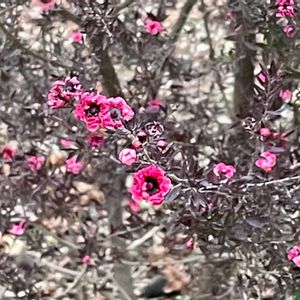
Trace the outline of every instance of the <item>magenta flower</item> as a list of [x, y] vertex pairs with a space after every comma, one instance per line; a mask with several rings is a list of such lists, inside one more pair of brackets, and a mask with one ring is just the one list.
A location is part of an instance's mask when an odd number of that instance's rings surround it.
[[300, 267], [300, 245], [297, 245], [295, 246], [288, 251], [288, 256], [287, 256], [289, 260], [292, 260], [297, 267]]
[[73, 141], [66, 139], [62, 139], [61, 138], [60, 143], [64, 148], [71, 148], [73, 145]]
[[292, 98], [292, 94], [291, 90], [287, 89], [285, 90], [281, 90], [279, 95], [285, 103], [286, 102], [290, 102]]
[[194, 240], [192, 237], [191, 239], [189, 239], [186, 243], [186, 248], [192, 250], [193, 250], [195, 245]]
[[74, 156], [67, 160], [66, 161], [66, 168], [67, 172], [75, 174], [79, 174], [84, 167], [84, 163], [77, 161], [77, 156]]
[[74, 31], [71, 36], [71, 39], [73, 43], [83, 43], [83, 34], [79, 31]]
[[32, 6], [37, 6], [43, 9], [43, 11], [48, 12], [46, 11], [52, 10], [55, 6], [55, 5], [57, 2], [57, 0], [32, 0]]
[[230, 179], [236, 172], [236, 170], [234, 166], [230, 165], [226, 165], [225, 163], [221, 162], [214, 167], [213, 171], [216, 176], [219, 177], [223, 174], [228, 179]]
[[81, 260], [83, 264], [87, 265], [91, 265], [92, 261], [90, 256], [89, 255], [85, 255]]
[[261, 136], [266, 138], [270, 136], [272, 133], [270, 129], [268, 128], [261, 128], [260, 130], [260, 134]]
[[139, 149], [142, 145], [142, 144], [138, 138], [135, 138], [132, 142], [131, 144], [134, 149]]
[[134, 149], [126, 148], [119, 153], [119, 160], [124, 164], [128, 166], [131, 166], [135, 161], [136, 163], [137, 156], [136, 151]]
[[110, 129], [119, 128], [123, 128], [124, 126], [123, 121], [129, 121], [134, 117], [134, 113], [130, 106], [128, 105], [124, 99], [120, 97], [115, 97], [117, 98], [111, 98], [107, 99], [104, 104], [103, 117], [103, 127]]
[[148, 105], [148, 107], [156, 111], [160, 109], [162, 105], [161, 101], [158, 99], [153, 99], [149, 101], [147, 105]]
[[27, 164], [29, 168], [32, 172], [35, 172], [40, 170], [44, 164], [45, 160], [45, 157], [43, 156], [29, 156], [27, 159]]
[[159, 205], [163, 203], [165, 197], [168, 193], [172, 187], [171, 180], [165, 176], [165, 172], [160, 168], [152, 164], [147, 167], [138, 171], [134, 176], [134, 181], [133, 185], [131, 189], [132, 199], [135, 201], [139, 201], [144, 200], [150, 202], [154, 205]]
[[104, 104], [108, 101], [106, 97], [100, 94], [96, 94], [88, 92], [81, 93], [80, 101], [77, 105], [74, 112], [77, 119], [84, 121], [88, 130], [92, 132], [96, 131], [99, 127], [103, 127], [103, 116]]
[[267, 79], [265, 72], [262, 70], [257, 76], [257, 77], [261, 82], [262, 83], [266, 83]]
[[284, 5], [290, 6], [294, 5], [294, 0], [277, 0], [276, 3], [277, 6], [286, 6]]
[[9, 145], [6, 145], [2, 150], [2, 156], [4, 160], [8, 161], [12, 161], [16, 154], [16, 152], [17, 150], [13, 147]]
[[53, 109], [55, 109], [63, 107], [71, 101], [78, 98], [82, 92], [83, 91], [81, 87], [81, 85], [77, 77], [68, 77], [64, 80], [60, 80], [55, 82], [54, 83], [49, 91], [47, 104]]
[[283, 32], [290, 38], [294, 37], [295, 33], [295, 27], [292, 25], [287, 25], [283, 27]]
[[23, 220], [21, 221], [17, 224], [13, 224], [11, 229], [8, 230], [8, 232], [14, 235], [19, 236], [24, 234], [26, 227], [26, 222], [27, 221]]
[[295, 15], [295, 11], [293, 6], [279, 6], [276, 11], [275, 15], [277, 18], [292, 17]]
[[261, 154], [261, 158], [257, 160], [256, 159], [255, 165], [260, 168], [264, 170], [266, 172], [271, 172], [273, 167], [276, 165], [276, 161], [277, 159], [276, 155], [270, 152], [266, 151]]
[[104, 137], [100, 135], [91, 135], [88, 140], [87, 143], [94, 149], [101, 147], [104, 143]]
[[154, 36], [158, 34], [163, 31], [163, 27], [161, 23], [159, 21], [149, 20], [146, 23], [146, 30], [149, 34]]

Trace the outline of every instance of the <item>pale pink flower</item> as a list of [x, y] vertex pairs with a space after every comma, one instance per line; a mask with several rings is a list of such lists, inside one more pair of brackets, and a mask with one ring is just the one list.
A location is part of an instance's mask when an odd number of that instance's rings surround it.
[[88, 255], [84, 255], [86, 256], [82, 257], [81, 262], [82, 260], [82, 263], [86, 265], [90, 265], [92, 262], [91, 257]]
[[292, 260], [296, 257], [300, 255], [300, 245], [295, 245], [295, 246], [291, 248], [288, 252], [288, 259], [291, 260]]
[[230, 165], [226, 165], [225, 163], [221, 162], [215, 166], [213, 170], [214, 174], [218, 177], [222, 175], [222, 174], [225, 175], [226, 178], [229, 179], [236, 173], [236, 170], [234, 166]]
[[60, 141], [61, 145], [65, 148], [71, 148], [73, 145], [73, 141], [66, 139], [61, 139]]
[[289, 102], [291, 101], [292, 97], [292, 91], [288, 89], [284, 90], [281, 90], [279, 95], [282, 99], [283, 101], [288, 103]]
[[13, 224], [11, 230], [10, 228], [8, 232], [14, 235], [19, 236], [24, 234], [26, 227], [26, 222], [27, 221], [23, 220], [21, 221], [17, 224]]
[[133, 202], [130, 202], [129, 206], [132, 212], [137, 213], [141, 210], [140, 205], [138, 202], [131, 201]]
[[6, 145], [2, 150], [2, 156], [4, 160], [8, 161], [12, 161], [16, 154], [16, 152], [17, 150], [13, 147], [9, 145]]
[[300, 256], [295, 257], [293, 260], [292, 260], [297, 267], [300, 267]]
[[261, 158], [257, 159], [255, 163], [256, 166], [262, 169], [266, 172], [271, 172], [273, 167], [276, 165], [276, 161], [277, 159], [276, 155], [270, 152], [266, 151], [261, 154]]
[[152, 20], [148, 20], [146, 23], [146, 30], [149, 34], [154, 36], [158, 34], [163, 31], [163, 28], [161, 22]]
[[270, 129], [268, 128], [261, 128], [260, 130], [260, 134], [261, 136], [266, 138], [270, 136], [272, 133]]
[[160, 140], [157, 142], [157, 146], [160, 148], [165, 148], [166, 147], [168, 143], [164, 140]]
[[31, 3], [33, 7], [36, 6], [34, 7], [39, 7], [43, 9], [43, 11], [48, 12], [46, 11], [52, 10], [55, 6], [56, 3], [57, 5], [57, 0], [32, 0], [32, 3]]
[[137, 156], [136, 151], [134, 149], [126, 148], [119, 153], [119, 160], [124, 164], [128, 166], [131, 166], [135, 161], [136, 163]]
[[84, 167], [84, 163], [77, 161], [77, 156], [74, 156], [67, 160], [66, 161], [66, 168], [67, 172], [75, 174], [79, 174]]
[[295, 33], [295, 28], [294, 26], [289, 24], [289, 25], [284, 26], [283, 28], [283, 32], [290, 38], [294, 37]]
[[40, 170], [44, 164], [45, 160], [45, 157], [43, 156], [32, 155], [27, 158], [27, 164], [29, 168], [32, 172], [35, 172]]
[[191, 239], [189, 239], [186, 243], [186, 248], [192, 250], [193, 250], [195, 245], [194, 240], [192, 237]]
[[82, 32], [78, 31], [74, 31], [71, 36], [71, 38], [72, 42], [77, 43], [83, 43], [83, 36]]

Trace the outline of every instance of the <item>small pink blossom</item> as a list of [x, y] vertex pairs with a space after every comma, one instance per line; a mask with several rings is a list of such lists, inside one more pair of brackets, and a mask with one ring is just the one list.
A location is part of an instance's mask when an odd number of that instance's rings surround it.
[[261, 128], [260, 130], [260, 134], [261, 136], [266, 138], [270, 136], [272, 133], [270, 129], [268, 128]]
[[149, 34], [154, 36], [158, 34], [163, 31], [163, 27], [161, 23], [162, 22], [152, 20], [148, 20], [146, 23], [146, 30]]
[[2, 150], [2, 156], [4, 160], [8, 161], [12, 161], [16, 154], [16, 152], [17, 150], [13, 147], [9, 145], [6, 145]]
[[60, 143], [64, 148], [71, 148], [73, 145], [73, 141], [66, 139], [62, 139], [61, 138]]
[[89, 255], [85, 255], [81, 260], [83, 264], [87, 265], [91, 265], [92, 261], [90, 256]]
[[295, 28], [294, 26], [289, 24], [290, 25], [287, 25], [283, 27], [283, 32], [288, 36], [286, 37], [293, 38], [295, 34]]
[[137, 156], [136, 151], [134, 149], [126, 148], [119, 153], [119, 160], [124, 164], [128, 166], [131, 166], [135, 161], [136, 163]]
[[45, 160], [45, 157], [43, 156], [36, 156], [32, 155], [34, 156], [29, 156], [27, 159], [27, 164], [29, 168], [32, 172], [35, 172], [40, 170], [44, 164]]
[[266, 151], [261, 154], [261, 158], [257, 159], [255, 163], [256, 166], [262, 169], [266, 172], [271, 172], [273, 167], [276, 165], [276, 161], [277, 159], [276, 155], [270, 152]]
[[165, 172], [161, 168], [152, 164], [142, 169], [135, 173], [133, 186], [131, 188], [131, 192], [133, 201], [140, 202], [138, 201], [144, 200], [150, 202], [154, 205], [159, 205], [163, 203], [165, 197], [168, 193], [172, 187], [171, 180], [165, 176]]
[[57, 109], [65, 106], [70, 103], [73, 99], [77, 100], [83, 91], [81, 87], [80, 81], [75, 77], [68, 77], [64, 80], [61, 80], [54, 82], [48, 94], [48, 99], [47, 104], [53, 109]]
[[169, 144], [164, 140], [160, 140], [157, 142], [157, 146], [160, 148], [164, 148]]
[[124, 121], [129, 121], [134, 117], [134, 113], [132, 109], [131, 108], [122, 97], [113, 97], [108, 99], [104, 102], [103, 109], [103, 127], [110, 129], [112, 129], [119, 128], [119, 129], [124, 127]]
[[160, 100], [158, 99], [153, 99], [149, 101], [147, 105], [149, 105], [147, 106], [153, 110], [159, 110], [161, 108], [162, 104]]
[[190, 239], [186, 242], [186, 248], [192, 250], [193, 250], [195, 246], [194, 239], [192, 238]]
[[104, 137], [100, 135], [91, 135], [88, 140], [87, 143], [94, 149], [101, 147], [104, 143]]
[[10, 228], [8, 232], [14, 235], [18, 236], [23, 235], [26, 229], [26, 222], [27, 221], [23, 220], [21, 221], [17, 224], [13, 224], [11, 230]]
[[221, 162], [215, 166], [213, 170], [214, 174], [218, 177], [224, 174], [227, 179], [230, 179], [236, 172], [236, 170], [234, 166], [230, 165], [226, 165], [225, 163]]
[[83, 36], [82, 32], [78, 31], [74, 31], [71, 36], [71, 39], [73, 43], [83, 43]]
[[41, 8], [46, 12], [53, 9], [55, 6], [57, 2], [57, 0], [32, 0], [32, 6], [36, 6]]
[[292, 94], [291, 90], [287, 89], [285, 90], [281, 90], [279, 94], [279, 95], [282, 99], [283, 101], [288, 103], [289, 102], [290, 102], [292, 98]]
[[289, 260], [293, 260], [296, 257], [300, 255], [300, 245], [297, 245], [293, 247], [288, 251], [288, 258]]
[[140, 205], [138, 202], [131, 201], [133, 202], [130, 202], [129, 206], [132, 212], [137, 213], [141, 210]]
[[295, 15], [295, 11], [293, 6], [279, 6], [276, 11], [275, 15], [277, 18], [292, 17]]
[[79, 174], [84, 167], [84, 163], [77, 161], [77, 156], [74, 156], [67, 160], [66, 161], [66, 168], [67, 172], [75, 174]]
[[266, 83], [267, 78], [264, 71], [262, 70], [257, 76], [259, 80], [263, 83]]
[[276, 3], [277, 6], [286, 6], [284, 5], [290, 6], [294, 5], [294, 0], [277, 0]]
[[139, 149], [142, 145], [142, 144], [138, 138], [135, 138], [132, 142], [131, 144], [134, 149]]

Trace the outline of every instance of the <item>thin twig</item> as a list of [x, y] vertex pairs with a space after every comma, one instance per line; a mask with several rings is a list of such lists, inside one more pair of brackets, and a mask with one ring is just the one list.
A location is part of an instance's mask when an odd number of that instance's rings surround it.
[[271, 185], [273, 184], [285, 182], [299, 180], [300, 178], [300, 176], [295, 176], [293, 177], [288, 177], [280, 179], [273, 180], [260, 183], [252, 183], [246, 184], [246, 187], [249, 187], [258, 186], [258, 187]]

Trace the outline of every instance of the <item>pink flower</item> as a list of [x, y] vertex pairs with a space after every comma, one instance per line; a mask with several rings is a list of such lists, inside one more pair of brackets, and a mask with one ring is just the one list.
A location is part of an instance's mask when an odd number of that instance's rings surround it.
[[92, 261], [90, 256], [88, 255], [84, 255], [86, 256], [82, 257], [81, 262], [82, 260], [82, 263], [86, 265], [90, 265]]
[[236, 172], [236, 170], [234, 166], [230, 165], [226, 165], [225, 163], [221, 162], [215, 166], [213, 170], [214, 174], [218, 177], [224, 174], [227, 179], [230, 179]]
[[192, 250], [194, 249], [195, 244], [193, 238], [189, 239], [186, 243], [186, 248]]
[[107, 99], [104, 104], [103, 115], [103, 127], [110, 129], [119, 128], [123, 128], [124, 126], [123, 122], [125, 121], [129, 121], [134, 117], [134, 113], [130, 106], [128, 105], [124, 99], [120, 97], [115, 97], [117, 98], [111, 98]]
[[84, 164], [81, 162], [77, 161], [77, 156], [74, 156], [67, 160], [66, 161], [66, 168], [67, 172], [75, 174], [79, 174], [82, 169], [84, 168]]
[[20, 224], [13, 224], [12, 228], [11, 229], [10, 228], [8, 232], [14, 235], [19, 236], [24, 234], [26, 227], [26, 222], [27, 221], [23, 220], [18, 223]]
[[32, 6], [38, 6], [42, 8], [44, 12], [45, 10], [46, 12], [53, 9], [54, 8], [56, 3], [57, 3], [57, 0], [32, 0]]
[[103, 118], [104, 104], [108, 101], [106, 97], [102, 95], [88, 92], [81, 93], [80, 101], [77, 105], [74, 113], [77, 119], [84, 121], [88, 130], [92, 132], [97, 130], [99, 127], [103, 127]]
[[154, 110], [159, 110], [161, 108], [162, 104], [160, 100], [158, 99], [153, 99], [148, 102], [148, 107]]
[[91, 135], [88, 140], [87, 143], [94, 149], [101, 147], [104, 143], [104, 137], [100, 135]]
[[136, 163], [137, 156], [136, 151], [134, 149], [126, 148], [119, 153], [119, 160], [124, 164], [128, 166], [131, 166], [135, 161]]
[[165, 197], [171, 189], [172, 185], [170, 179], [165, 176], [165, 172], [160, 168], [152, 164], [140, 170], [134, 175], [134, 181], [133, 185], [131, 189], [132, 199], [135, 201], [140, 201], [144, 199], [145, 201], [150, 202], [154, 205], [159, 205], [163, 202]]
[[259, 80], [263, 83], [266, 83], [267, 78], [265, 72], [262, 70], [257, 76]]
[[300, 267], [300, 256], [295, 257], [293, 260], [292, 260], [297, 267]]
[[79, 31], [74, 31], [71, 36], [71, 38], [72, 42], [77, 43], [83, 43], [83, 34]]
[[292, 260], [296, 257], [300, 255], [300, 245], [297, 245], [295, 246], [288, 251], [288, 260]]
[[168, 143], [167, 142], [163, 140], [159, 140], [157, 143], [157, 146], [160, 148], [165, 148], [166, 147]]
[[270, 129], [268, 128], [261, 128], [260, 130], [260, 134], [261, 136], [266, 138], [270, 136], [272, 133]]
[[65, 80], [61, 80], [54, 82], [54, 83], [49, 91], [47, 104], [53, 109], [55, 109], [63, 107], [71, 101], [78, 98], [79, 96], [82, 92], [83, 91], [80, 84], [79, 80], [75, 77], [69, 78], [71, 77], [67, 77]]
[[29, 168], [32, 172], [35, 172], [41, 169], [45, 161], [45, 157], [43, 156], [29, 156], [27, 159], [27, 164]]
[[292, 25], [287, 25], [283, 27], [283, 32], [290, 38], [294, 37], [295, 33], [295, 27]]
[[287, 89], [285, 90], [281, 90], [279, 95], [285, 103], [286, 102], [290, 102], [292, 98], [292, 94], [291, 90]]
[[8, 161], [12, 161], [16, 154], [16, 152], [17, 150], [13, 147], [9, 145], [6, 145], [2, 150], [2, 155], [4, 160]]
[[277, 6], [283, 6], [285, 5], [290, 6], [294, 5], [294, 0], [277, 0], [276, 3]]
[[132, 142], [131, 144], [134, 149], [139, 149], [142, 145], [142, 144], [138, 138], [135, 138]]
[[61, 139], [60, 141], [61, 145], [65, 148], [71, 148], [73, 145], [73, 141], [66, 139]]
[[277, 18], [292, 17], [295, 15], [295, 11], [293, 6], [279, 6], [276, 11], [275, 15]]
[[261, 158], [255, 161], [256, 166], [262, 169], [266, 172], [271, 172], [273, 167], [276, 165], [276, 159], [277, 159], [276, 155], [270, 152], [266, 151], [261, 154]]
[[139, 203], [137, 202], [131, 201], [133, 202], [130, 202], [129, 206], [132, 212], [137, 213], [141, 210]]
[[149, 34], [154, 36], [163, 31], [163, 29], [162, 25], [159, 21], [149, 20], [146, 23], [146, 30]]

